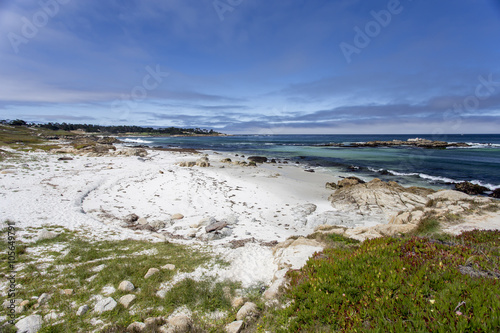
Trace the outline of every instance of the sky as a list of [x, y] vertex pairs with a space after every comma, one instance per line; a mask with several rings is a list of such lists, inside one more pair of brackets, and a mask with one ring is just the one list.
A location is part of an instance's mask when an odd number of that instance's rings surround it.
[[34, 122], [59, 122], [116, 125], [199, 127], [234, 134], [384, 134], [500, 133], [500, 0], [199, 0], [14, 0], [0, 0], [0, 119], [21, 119]]

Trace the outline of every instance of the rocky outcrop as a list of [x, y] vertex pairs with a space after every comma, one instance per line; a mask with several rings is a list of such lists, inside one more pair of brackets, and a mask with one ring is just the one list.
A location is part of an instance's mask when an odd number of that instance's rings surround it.
[[340, 188], [347, 187], [359, 184], [363, 184], [366, 182], [356, 177], [347, 177], [343, 179], [339, 181], [338, 180], [337, 187]]
[[467, 182], [463, 182], [456, 184], [455, 185], [455, 190], [471, 195], [477, 195], [482, 194], [487, 191], [489, 191], [489, 189], [483, 186], [471, 183], [466, 181]]
[[331, 143], [318, 145], [321, 146], [350, 147], [388, 147], [407, 146], [411, 146], [423, 148], [435, 148], [462, 147], [467, 147], [471, 145], [464, 143], [450, 143], [442, 141], [436, 141], [418, 138], [413, 138], [406, 141], [401, 140], [383, 141], [376, 140], [376, 141], [361, 142], [347, 143], [349, 144], [341, 143]]
[[267, 157], [261, 156], [251, 156], [247, 158], [250, 161], [252, 161], [256, 163], [264, 163], [268, 161]]
[[330, 195], [329, 199], [333, 207], [340, 211], [349, 212], [355, 212], [356, 214], [368, 217], [375, 222], [386, 223], [396, 214], [401, 211], [405, 211], [424, 206], [428, 200], [427, 195], [435, 191], [423, 188], [406, 188], [394, 182], [384, 182], [379, 179], [375, 179], [365, 184], [359, 183], [353, 185], [343, 186]]
[[500, 199], [500, 188], [498, 188], [494, 190], [490, 196], [494, 198]]

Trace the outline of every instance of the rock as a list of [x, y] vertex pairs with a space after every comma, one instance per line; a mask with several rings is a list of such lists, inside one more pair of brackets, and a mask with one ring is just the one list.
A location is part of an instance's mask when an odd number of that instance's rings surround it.
[[18, 305], [21, 306], [26, 306], [31, 302], [29, 300], [25, 300], [23, 301]]
[[196, 166], [201, 167], [209, 167], [210, 165], [209, 161], [207, 157], [203, 157], [199, 159], [196, 162]]
[[225, 326], [225, 331], [228, 333], [240, 333], [244, 326], [244, 324], [243, 320], [237, 320], [239, 321], [235, 321]]
[[150, 277], [159, 272], [159, 269], [155, 268], [150, 268], [147, 272], [145, 276], [143, 277], [146, 279]]
[[470, 183], [470, 182], [465, 181], [457, 184], [455, 184], [455, 190], [471, 195], [477, 195], [482, 194], [487, 191], [489, 191], [490, 190], [486, 187], [479, 185]]
[[231, 235], [233, 231], [232, 230], [232, 229], [226, 227], [224, 228], [219, 231], [221, 236], [223, 237], [227, 237]]
[[125, 222], [129, 224], [132, 224], [139, 220], [139, 216], [138, 216], [135, 214], [131, 214], [127, 215], [124, 219]]
[[108, 297], [98, 302], [95, 306], [94, 311], [99, 314], [100, 314], [103, 312], [111, 311], [112, 310], [117, 306], [117, 302], [111, 297]]
[[60, 161], [69, 161], [74, 159], [71, 157], [61, 157], [57, 159]]
[[87, 305], [83, 305], [79, 307], [76, 313], [77, 316], [81, 316], [83, 315], [89, 310], [89, 306]]
[[171, 270], [175, 270], [176, 266], [172, 264], [167, 264], [161, 267], [162, 269]]
[[52, 310], [42, 318], [44, 319], [42, 320], [47, 321], [56, 320], [61, 317], [64, 316], [64, 313], [58, 313], [54, 311], [56, 310]]
[[118, 290], [123, 291], [132, 291], [136, 288], [135, 287], [130, 281], [125, 280], [121, 282], [118, 287]]
[[147, 225], [148, 223], [147, 219], [143, 217], [142, 217], [138, 219], [137, 222], [140, 225]]
[[171, 317], [171, 318], [168, 319], [168, 324], [174, 328], [175, 332], [182, 333], [189, 332], [191, 328], [192, 324], [192, 320], [187, 316], [182, 314]]
[[205, 228], [205, 231], [208, 233], [220, 230], [226, 227], [228, 223], [220, 221], [222, 222], [217, 222], [210, 225]]
[[52, 239], [58, 236], [58, 234], [52, 232], [45, 229], [43, 229], [39, 231], [37, 240], [39, 241], [47, 239]]
[[308, 203], [310, 204], [305, 204], [297, 206], [292, 208], [292, 214], [297, 222], [303, 225], [307, 224], [307, 217], [313, 213], [317, 208], [318, 207], [314, 204]]
[[224, 158], [226, 159], [223, 159], [219, 162], [224, 163], [230, 163], [233, 161], [229, 158]]
[[192, 167], [196, 165], [196, 162], [192, 161], [182, 161], [184, 162], [180, 162], [177, 164], [181, 167]]
[[127, 332], [143, 332], [146, 328], [146, 324], [141, 322], [132, 322], [127, 328]]
[[[429, 189], [412, 187], [406, 188], [394, 182], [384, 182], [379, 179], [375, 179], [367, 183], [344, 186], [337, 190], [329, 197], [332, 207], [345, 214], [355, 222], [361, 218], [365, 221], [358, 222], [364, 222], [368, 221], [380, 223], [387, 223], [397, 214], [401, 211], [405, 211], [412, 210], [417, 207], [424, 207], [428, 201], [427, 195], [435, 191]], [[350, 215], [356, 215], [351, 217]]]
[[459, 201], [473, 200], [474, 198], [462, 192], [451, 190], [442, 190], [428, 196], [429, 199], [436, 200], [441, 200], [454, 202]]
[[218, 221], [213, 217], [208, 217], [204, 218], [197, 223], [192, 224], [191, 227], [194, 228], [198, 228], [203, 226], [207, 226], [215, 223]]
[[66, 289], [62, 290], [62, 293], [65, 295], [69, 296], [73, 295], [74, 291], [73, 289]]
[[41, 329], [42, 325], [42, 316], [38, 315], [31, 315], [29, 316], [24, 318], [18, 321], [15, 326], [17, 329], [17, 333], [35, 333], [39, 331]]
[[256, 316], [258, 313], [258, 309], [256, 304], [251, 302], [248, 302], [244, 304], [242, 308], [237, 312], [236, 317], [237, 320], [245, 320], [246, 318]]
[[110, 285], [108, 285], [103, 287], [101, 292], [105, 295], [108, 296], [116, 292], [116, 289], [112, 286]]
[[258, 163], [264, 163], [268, 161], [269, 160], [265, 157], [261, 156], [251, 156], [247, 158], [250, 162], [251, 161]]
[[316, 171], [313, 169], [305, 169], [304, 171], [306, 172], [313, 173]]
[[130, 294], [128, 294], [123, 296], [119, 299], [119, 303], [123, 305], [127, 309], [136, 298], [136, 295]]
[[[6, 299], [2, 304], [3, 308], [7, 309], [11, 304], [10, 299]], [[23, 301], [22, 299], [15, 299], [13, 303], [15, 306], [19, 306]]]
[[45, 304], [51, 297], [49, 294], [45, 293], [42, 293], [44, 294], [40, 295], [37, 301], [38, 304], [41, 305]]
[[328, 189], [335, 190], [339, 187], [338, 186], [336, 183], [332, 182], [328, 182], [325, 184], [325, 188]]
[[155, 221], [149, 223], [150, 226], [157, 230], [160, 229], [165, 228], [167, 222], [159, 220], [155, 220]]
[[229, 215], [221, 220], [222, 222], [226, 222], [229, 225], [234, 225], [238, 223], [238, 217], [234, 215]]
[[231, 306], [234, 308], [238, 308], [244, 305], [245, 301], [243, 297], [236, 297], [231, 300]]
[[179, 220], [184, 218], [184, 215], [177, 213], [178, 214], [173, 214], [171, 217], [172, 220]]
[[363, 184], [366, 183], [362, 180], [356, 177], [348, 177], [338, 181], [338, 188], [347, 187], [359, 184]]
[[490, 196], [494, 198], [500, 198], [500, 188], [498, 188], [494, 190]]

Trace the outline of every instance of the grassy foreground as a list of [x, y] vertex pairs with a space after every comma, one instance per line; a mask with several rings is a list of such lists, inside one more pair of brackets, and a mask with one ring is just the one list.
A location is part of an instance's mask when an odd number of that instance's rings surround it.
[[[128, 325], [136, 321], [143, 321], [148, 317], [167, 316], [177, 309], [185, 307], [194, 313], [192, 317], [197, 330], [219, 332], [228, 321], [232, 321], [236, 312], [231, 306], [231, 299], [239, 285], [232, 282], [215, 282], [213, 277], [188, 278], [177, 281], [162, 299], [155, 294], [163, 285], [173, 281], [174, 275], [193, 272], [197, 267], [222, 267], [226, 264], [203, 249], [163, 242], [154, 243], [145, 241], [130, 240], [112, 241], [90, 241], [83, 236], [60, 227], [48, 226], [45, 229], [58, 233], [56, 238], [27, 243], [16, 243], [16, 299], [30, 301], [16, 318], [35, 313], [44, 316], [44, 324], [40, 332], [125, 332]], [[120, 304], [113, 310], [99, 315], [93, 312], [94, 296], [99, 295], [106, 297], [105, 290], [111, 287], [117, 289], [109, 295], [117, 301], [126, 294], [132, 294], [137, 297], [128, 309]], [[6, 258], [7, 238], [4, 229], [2, 232], [0, 273], [3, 282], [10, 272]], [[132, 281], [136, 290], [126, 292], [118, 290], [118, 286], [122, 280]], [[77, 307], [88, 304], [91, 309], [83, 316], [76, 316]], [[44, 293], [50, 294], [50, 299], [40, 307], [35, 299]], [[160, 268], [158, 273], [146, 279], [145, 275], [149, 268]], [[14, 327], [0, 327], [0, 332], [15, 332]], [[209, 316], [216, 310], [220, 317], [215, 320]], [[167, 264], [175, 265], [175, 269], [160, 269]], [[38, 229], [29, 227], [26, 231], [36, 234]], [[45, 319], [52, 311], [54, 318], [47, 321]]]
[[301, 270], [289, 272], [291, 283], [281, 302], [288, 303], [288, 307], [269, 310], [256, 326], [258, 331], [287, 332], [498, 332], [500, 328], [500, 284], [499, 278], [500, 232], [475, 230], [456, 237], [441, 235], [433, 239], [420, 237], [384, 238], [369, 240], [357, 245], [338, 236], [333, 236], [337, 241], [338, 245], [312, 257]]

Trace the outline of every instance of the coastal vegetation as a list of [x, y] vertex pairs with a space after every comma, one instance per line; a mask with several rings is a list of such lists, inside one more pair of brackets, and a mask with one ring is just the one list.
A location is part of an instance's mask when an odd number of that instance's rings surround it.
[[[302, 269], [289, 272], [290, 286], [284, 290], [281, 302], [289, 306], [269, 309], [256, 324], [256, 331], [289, 332], [451, 332], [496, 332], [500, 326], [500, 287], [499, 280], [500, 231], [486, 231], [474, 230], [455, 236], [436, 234], [426, 237], [419, 236], [385, 237], [365, 241], [356, 245], [347, 239], [334, 235], [337, 244], [315, 255]], [[434, 230], [435, 224], [427, 221], [421, 231], [429, 236], [429, 227]]]
[[[192, 128], [164, 127], [146, 127], [127, 125], [119, 125], [109, 126], [89, 124], [54, 123], [50, 122], [41, 124], [29, 123], [23, 120], [17, 119], [12, 121], [2, 120], [1, 119], [0, 124], [13, 126], [49, 130], [54, 132], [61, 131], [65, 132], [78, 131], [85, 133], [95, 133], [113, 135], [133, 134], [142, 135], [214, 135], [221, 135], [212, 129]], [[62, 135], [66, 133], [52, 133], [52, 135]]]

